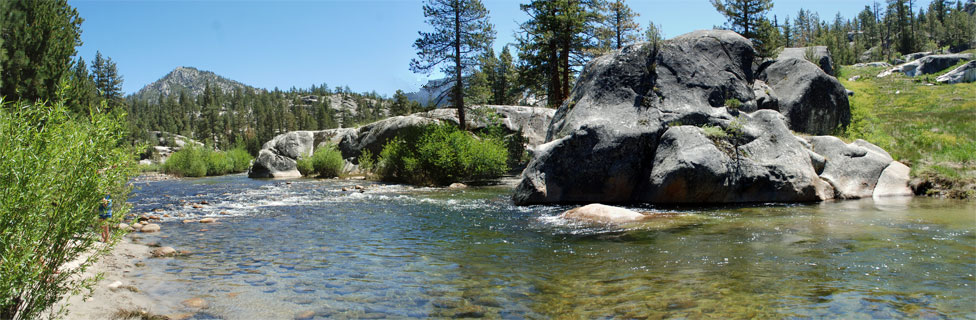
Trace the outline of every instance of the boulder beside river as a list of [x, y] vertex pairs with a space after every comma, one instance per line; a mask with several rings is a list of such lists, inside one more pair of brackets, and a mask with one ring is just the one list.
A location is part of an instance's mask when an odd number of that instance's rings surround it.
[[[635, 44], [592, 60], [584, 69], [568, 100], [557, 110], [547, 136], [547, 142], [538, 147], [512, 197], [518, 205], [561, 203], [701, 203], [804, 202], [872, 196], [888, 167], [901, 165], [879, 148], [861, 140], [850, 144], [825, 135], [850, 122], [850, 109], [844, 87], [809, 61], [792, 58], [768, 62], [754, 70], [755, 52], [750, 41], [731, 31], [708, 30], [692, 32], [660, 43], [658, 47], [650, 43]], [[884, 177], [884, 189], [878, 195], [893, 195], [909, 182], [897, 169]]]
[[[384, 119], [356, 128], [344, 128], [315, 131], [293, 131], [278, 135], [270, 141], [266, 142], [249, 170], [249, 178], [288, 178], [301, 176], [296, 167], [297, 160], [300, 156], [310, 154], [318, 147], [328, 143], [337, 145], [345, 159], [356, 158], [365, 150], [369, 150], [373, 155], [378, 155], [388, 140], [426, 125], [441, 122], [458, 124], [457, 111], [451, 107]], [[469, 108], [466, 121], [469, 128], [475, 130], [486, 128], [492, 125], [499, 125], [512, 134], [521, 134], [530, 148], [544, 142], [547, 128], [555, 112], [552, 108], [486, 105]]]

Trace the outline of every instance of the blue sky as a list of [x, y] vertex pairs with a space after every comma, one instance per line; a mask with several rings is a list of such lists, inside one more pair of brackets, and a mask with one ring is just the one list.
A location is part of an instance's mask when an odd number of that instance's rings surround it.
[[[192, 66], [261, 88], [308, 87], [313, 84], [347, 85], [354, 91], [374, 91], [389, 96], [396, 90], [414, 91], [427, 81], [428, 76], [408, 71], [409, 60], [417, 54], [412, 46], [419, 30], [429, 30], [425, 24], [420, 0], [243, 1], [110, 1], [70, 0], [69, 4], [77, 9], [84, 20], [80, 55], [90, 62], [97, 50], [114, 60], [124, 78], [123, 91], [131, 94], [179, 66]], [[639, 14], [638, 21], [644, 27], [650, 19], [660, 26], [668, 38], [699, 29], [709, 29], [725, 21], [706, 0], [631, 0], [627, 3]], [[793, 16], [801, 8], [818, 12], [822, 18], [831, 20], [838, 11], [846, 18], [854, 17], [870, 0], [840, 0], [796, 1], [778, 0], [772, 12], [781, 19], [787, 15]], [[519, 0], [483, 0], [498, 33], [495, 45], [497, 52], [507, 43], [515, 42], [513, 33], [527, 17], [519, 8]]]

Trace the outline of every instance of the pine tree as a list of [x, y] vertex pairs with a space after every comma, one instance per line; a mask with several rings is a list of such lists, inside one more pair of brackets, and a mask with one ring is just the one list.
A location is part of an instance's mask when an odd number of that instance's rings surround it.
[[424, 14], [428, 24], [435, 29], [431, 32], [419, 32], [420, 36], [414, 44], [418, 57], [410, 62], [410, 70], [429, 74], [436, 66], [441, 66], [441, 71], [451, 77], [451, 102], [458, 111], [459, 125], [462, 130], [466, 129], [464, 106], [464, 76], [470, 73], [476, 64], [476, 59], [490, 47], [495, 37], [494, 27], [488, 20], [488, 11], [479, 0], [428, 0], [424, 6]]
[[95, 84], [100, 96], [109, 103], [110, 106], [114, 107], [121, 104], [122, 94], [121, 87], [123, 80], [118, 73], [116, 65], [111, 58], [103, 58], [100, 52], [96, 52], [96, 55], [92, 63], [92, 73], [94, 77]]
[[653, 43], [657, 43], [663, 40], [664, 38], [661, 30], [661, 26], [656, 24], [652, 21], [648, 21], [648, 28], [645, 30], [644, 35], [645, 41], [651, 42]]
[[84, 59], [79, 57], [74, 66], [69, 76], [69, 80], [70, 88], [68, 92], [67, 103], [75, 114], [83, 114], [87, 112], [88, 108], [96, 105], [99, 99], [94, 80], [88, 69]]
[[611, 50], [619, 49], [626, 45], [636, 42], [639, 38], [640, 32], [640, 25], [634, 20], [640, 15], [636, 13], [622, 0], [611, 0], [600, 6], [600, 10], [602, 22], [596, 30], [596, 35], [599, 42], [599, 46], [595, 52], [597, 55], [605, 53]]
[[519, 26], [521, 30], [517, 37], [520, 63], [520, 81], [522, 86], [534, 92], [544, 91], [549, 106], [558, 106], [568, 97], [570, 85], [579, 67], [586, 63], [588, 55], [585, 53], [595, 45], [592, 41], [595, 27], [599, 20], [599, 2], [590, 0], [535, 0], [527, 4], [522, 4], [521, 9], [529, 15], [530, 19]]
[[76, 52], [75, 47], [81, 45], [80, 28], [83, 19], [79, 17], [77, 10], [68, 5], [66, 0], [1, 0], [0, 5], [0, 35], [2, 41], [0, 48], [0, 95], [9, 101], [18, 100], [55, 100], [60, 81], [67, 78], [71, 72], [72, 58]]
[[711, 0], [712, 5], [722, 14], [727, 17], [729, 27], [743, 36], [749, 39], [756, 39], [761, 24], [765, 17], [766, 12], [770, 10], [773, 6], [772, 0]]
[[499, 56], [495, 70], [494, 82], [492, 88], [492, 104], [501, 105], [512, 105], [517, 103], [521, 94], [516, 85], [518, 75], [514, 61], [508, 46], [505, 46]]

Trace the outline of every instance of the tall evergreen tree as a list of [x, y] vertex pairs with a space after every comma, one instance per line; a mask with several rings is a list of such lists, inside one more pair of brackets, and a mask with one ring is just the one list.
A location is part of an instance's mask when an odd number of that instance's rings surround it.
[[427, 22], [434, 30], [430, 32], [419, 32], [420, 36], [414, 44], [418, 57], [410, 61], [410, 69], [415, 72], [429, 73], [439, 66], [441, 71], [452, 78], [451, 87], [451, 102], [458, 111], [459, 125], [462, 129], [466, 129], [464, 106], [464, 76], [471, 73], [476, 65], [476, 59], [490, 47], [495, 37], [494, 27], [488, 20], [488, 11], [479, 0], [428, 0], [424, 6], [424, 14]]
[[516, 85], [518, 76], [515, 64], [511, 53], [508, 46], [505, 46], [499, 56], [495, 70], [494, 82], [492, 88], [492, 104], [501, 105], [512, 105], [517, 103], [521, 94]]
[[80, 28], [83, 19], [79, 17], [77, 10], [68, 5], [66, 0], [1, 0], [0, 5], [0, 37], [2, 41], [0, 48], [0, 95], [9, 100], [50, 100], [56, 98], [59, 82], [68, 77], [72, 64], [72, 57], [76, 52], [75, 47], [81, 45]]
[[593, 47], [593, 33], [600, 16], [598, 12], [600, 2], [592, 0], [535, 0], [527, 4], [522, 4], [521, 9], [529, 15], [530, 19], [519, 26], [521, 30], [517, 38], [520, 55], [520, 79], [522, 86], [534, 91], [544, 91], [549, 106], [559, 106], [568, 96], [571, 82], [577, 71], [587, 60], [586, 50]]
[[772, 0], [711, 0], [712, 5], [722, 14], [728, 19], [727, 23], [731, 29], [750, 39], [756, 39], [758, 34], [760, 25], [765, 18], [766, 12], [770, 10], [773, 6]]
[[118, 73], [116, 64], [109, 58], [104, 58], [98, 50], [92, 64], [92, 73], [94, 77], [95, 84], [100, 96], [109, 103], [110, 106], [114, 107], [121, 104], [122, 95], [121, 86], [123, 81], [122, 77]]
[[96, 104], [99, 98], [93, 77], [90, 73], [84, 60], [80, 56], [75, 64], [69, 77], [70, 88], [68, 91], [68, 104], [75, 113], [84, 114], [87, 110], [87, 108]]
[[596, 54], [601, 54], [611, 50], [619, 49], [628, 44], [634, 43], [639, 39], [640, 33], [640, 26], [635, 20], [639, 14], [634, 12], [623, 0], [610, 0], [601, 5], [601, 14], [602, 22], [596, 31], [596, 35], [600, 43]]

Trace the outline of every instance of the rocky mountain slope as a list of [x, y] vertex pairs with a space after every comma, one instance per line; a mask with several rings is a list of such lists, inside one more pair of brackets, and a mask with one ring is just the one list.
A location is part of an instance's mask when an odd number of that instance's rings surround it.
[[226, 78], [209, 71], [201, 70], [191, 67], [186, 67], [180, 66], [158, 80], [144, 87], [131, 96], [137, 99], [152, 101], [156, 101], [160, 95], [165, 96], [174, 95], [178, 95], [182, 90], [186, 90], [191, 96], [195, 97], [203, 92], [208, 82], [220, 88], [222, 92], [231, 92], [238, 88], [254, 88], [239, 82]]

